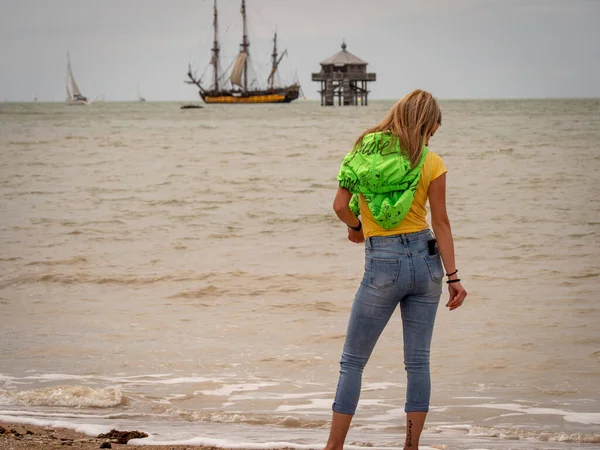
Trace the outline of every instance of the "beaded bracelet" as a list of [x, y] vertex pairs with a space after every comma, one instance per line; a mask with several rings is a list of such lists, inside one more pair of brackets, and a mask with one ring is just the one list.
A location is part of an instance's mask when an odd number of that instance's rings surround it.
[[457, 268], [454, 272], [450, 273], [446, 273], [447, 278], [448, 277], [454, 275], [458, 272], [458, 270]]

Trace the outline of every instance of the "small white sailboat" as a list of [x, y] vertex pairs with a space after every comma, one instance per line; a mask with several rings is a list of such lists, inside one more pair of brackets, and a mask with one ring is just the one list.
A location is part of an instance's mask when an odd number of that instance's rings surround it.
[[[87, 97], [83, 96], [77, 85], [72, 72], [70, 61], [69, 53], [67, 53], [67, 78], [66, 83], [67, 103], [70, 105], [86, 105], [91, 103]], [[72, 87], [69, 90], [69, 84]]]
[[146, 99], [141, 95], [140, 91], [139, 82], [137, 84], [137, 91], [138, 101], [141, 102], [146, 102]]

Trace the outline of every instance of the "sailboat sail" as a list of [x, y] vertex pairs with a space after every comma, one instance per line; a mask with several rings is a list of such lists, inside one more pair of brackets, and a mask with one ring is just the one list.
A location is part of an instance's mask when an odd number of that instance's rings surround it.
[[74, 79], [72, 77], [72, 85], [73, 95], [76, 96], [80, 96], [82, 95]]
[[[74, 78], [71, 67], [69, 54], [67, 52], [67, 78], [66, 82], [67, 100], [70, 104], [88, 104], [89, 102], [87, 98], [83, 96]], [[69, 83], [71, 88], [69, 90]]]
[[137, 84], [137, 89], [138, 101], [141, 102], [145, 102], [146, 100], [141, 94], [140, 88], [139, 85], [139, 81]]
[[66, 87], [67, 100], [71, 100], [72, 99], [72, 95], [70, 90], [69, 87], [69, 75], [67, 71], [66, 83], [65, 87]]
[[232, 84], [243, 87], [242, 82], [242, 76], [244, 68], [245, 63], [247, 58], [247, 53], [243, 52], [240, 52], [236, 60], [230, 76], [230, 81], [231, 79]]
[[69, 71], [71, 83], [72, 88], [73, 96], [80, 96], [82, 95], [73, 76], [72, 72], [70, 67], [69, 66]]

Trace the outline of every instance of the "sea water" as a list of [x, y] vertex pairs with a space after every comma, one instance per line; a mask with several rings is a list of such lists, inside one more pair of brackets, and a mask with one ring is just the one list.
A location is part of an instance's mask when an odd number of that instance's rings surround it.
[[[394, 101], [374, 101], [367, 107], [322, 108], [317, 102], [300, 100], [288, 105], [207, 105], [204, 109], [180, 110], [177, 103], [99, 103], [80, 108], [61, 104], [0, 104], [0, 420], [68, 426], [94, 435], [112, 428], [146, 430], [150, 441], [255, 448], [278, 446], [318, 448], [325, 444], [349, 309], [363, 272], [364, 247], [348, 242], [346, 229], [331, 209], [340, 162], [359, 134], [382, 119]], [[482, 100], [478, 101], [441, 101], [444, 123], [429, 144], [448, 166], [448, 210], [455, 238], [457, 267], [469, 295], [463, 307], [451, 313], [440, 303], [432, 347], [432, 404], [421, 443], [457, 449], [543, 449], [600, 448], [600, 262], [600, 100]], [[393, 315], [364, 373], [362, 398], [347, 441], [354, 446], [402, 448], [404, 430], [405, 379], [400, 314]]]

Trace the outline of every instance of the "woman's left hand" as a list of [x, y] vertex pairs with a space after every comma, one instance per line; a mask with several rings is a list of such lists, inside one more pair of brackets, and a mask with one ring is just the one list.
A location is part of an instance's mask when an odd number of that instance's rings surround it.
[[356, 231], [348, 227], [348, 238], [351, 242], [356, 243], [361, 243], [365, 241], [363, 230]]
[[[450, 311], [454, 310], [462, 305], [467, 295], [467, 292], [460, 282], [460, 281], [448, 284], [449, 294], [449, 299], [446, 305]], [[454, 278], [458, 277], [454, 274]]]

